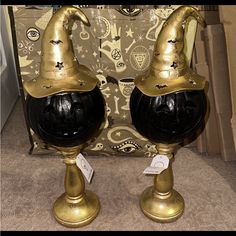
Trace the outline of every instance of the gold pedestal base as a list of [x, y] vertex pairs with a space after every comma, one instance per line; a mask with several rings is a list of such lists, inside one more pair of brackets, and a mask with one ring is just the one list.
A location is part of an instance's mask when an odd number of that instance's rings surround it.
[[99, 212], [100, 208], [100, 204], [97, 196], [93, 192], [86, 190], [84, 194], [80, 197], [71, 198], [65, 193], [60, 196], [56, 201], [54, 204], [53, 208], [53, 212], [56, 219], [59, 223], [65, 226], [70, 227], [79, 227], [84, 226], [88, 224], [93, 220], [95, 219]]
[[160, 194], [155, 192], [153, 186], [151, 186], [146, 189], [143, 192], [140, 199], [140, 206], [144, 214], [149, 218], [155, 221], [160, 222], [172, 222], [179, 218], [183, 213], [184, 209], [184, 200], [180, 194], [176, 191], [172, 189], [171, 192], [165, 195]]

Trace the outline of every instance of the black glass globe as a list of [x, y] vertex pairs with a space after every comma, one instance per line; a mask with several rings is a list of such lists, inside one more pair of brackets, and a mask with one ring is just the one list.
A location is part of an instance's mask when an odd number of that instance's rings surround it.
[[140, 91], [136, 86], [131, 94], [130, 103], [130, 108], [132, 120], [134, 125], [140, 134], [147, 138], [154, 143], [162, 143], [167, 144], [180, 143], [186, 138], [190, 136], [199, 129], [203, 122], [204, 117], [206, 113], [206, 97], [203, 90], [197, 91], [186, 91], [176, 92], [161, 96], [153, 97], [147, 96]]
[[30, 125], [34, 132], [45, 142], [52, 145], [62, 147], [71, 147], [80, 145], [85, 143], [93, 137], [98, 131], [105, 117], [105, 103], [100, 88], [96, 87], [92, 91], [86, 92], [72, 92], [60, 93], [42, 98], [35, 98], [29, 95], [27, 96], [26, 100], [27, 118]]

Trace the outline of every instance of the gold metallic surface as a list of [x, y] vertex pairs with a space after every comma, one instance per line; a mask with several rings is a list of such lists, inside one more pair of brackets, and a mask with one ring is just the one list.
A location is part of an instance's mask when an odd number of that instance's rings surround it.
[[200, 90], [204, 89], [205, 83], [205, 78], [195, 73], [189, 68], [186, 57], [184, 53], [184, 31], [183, 27], [189, 17], [193, 17], [203, 26], [205, 26], [205, 22], [203, 18], [197, 10], [190, 6], [181, 6], [172, 13], [163, 25], [156, 42], [152, 61], [149, 69], [144, 75], [138, 76], [135, 80], [135, 84], [141, 92], [148, 96], [161, 96], [169, 93], [187, 90]]
[[65, 189], [65, 193], [60, 196], [55, 202], [53, 208], [53, 213], [57, 221], [61, 224], [68, 227], [80, 227], [88, 224], [95, 219], [99, 212], [100, 208], [100, 203], [98, 197], [92, 192], [85, 189], [85, 184], [83, 176], [80, 170], [76, 164], [76, 157], [80, 151], [78, 147], [70, 148], [66, 148], [54, 147], [60, 151], [64, 157], [64, 162], [66, 165], [65, 183], [64, 181]]
[[184, 209], [184, 200], [180, 194], [175, 190], [173, 188], [173, 183], [174, 183], [173, 179], [172, 162], [174, 157], [173, 153], [175, 148], [178, 144], [167, 145], [163, 144], [157, 144], [157, 149], [160, 154], [166, 155], [169, 159], [169, 164], [168, 168], [161, 173], [157, 175], [155, 175], [154, 180], [154, 185], [149, 187], [142, 192], [140, 199], [140, 206], [144, 214], [151, 219], [158, 222], [170, 222], [174, 221], [180, 217], [183, 213]]
[[77, 18], [90, 27], [89, 21], [83, 12], [79, 8], [72, 6], [62, 6], [51, 18], [44, 32], [42, 40], [42, 48], [40, 69], [40, 73], [38, 77], [24, 83], [25, 90], [32, 96], [38, 98], [44, 97], [61, 92], [79, 91], [82, 92], [90, 91], [95, 88], [95, 87], [99, 81], [87, 67], [79, 64], [74, 54], [72, 41], [70, 36], [72, 32], [72, 25]]

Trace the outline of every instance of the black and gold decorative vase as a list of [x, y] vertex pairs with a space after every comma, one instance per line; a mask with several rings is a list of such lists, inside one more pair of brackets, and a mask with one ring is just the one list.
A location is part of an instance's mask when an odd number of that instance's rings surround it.
[[98, 86], [99, 81], [91, 72], [87, 67], [79, 64], [73, 52], [73, 48], [70, 34], [74, 20], [78, 19], [88, 26], [90, 25], [88, 19], [80, 9], [72, 6], [63, 6], [53, 15], [46, 28], [42, 41], [42, 51], [40, 69], [40, 73], [38, 77], [24, 83], [24, 87], [27, 93], [26, 104], [27, 114], [27, 118], [32, 129], [49, 147], [58, 151], [63, 155], [66, 166], [65, 185], [65, 193], [58, 198], [54, 204], [53, 209], [54, 216], [59, 223], [69, 227], [79, 227], [90, 223], [98, 214], [100, 207], [99, 199], [93, 192], [85, 190], [85, 186], [84, 179], [80, 170], [76, 164], [76, 158], [83, 148], [85, 144], [98, 134], [102, 128], [105, 118], [105, 102]]
[[135, 87], [131, 95], [130, 102], [130, 110], [133, 123], [137, 130], [145, 137], [155, 144], [159, 154], [166, 155], [169, 159], [169, 167], [154, 177], [154, 186], [148, 187], [142, 194], [140, 200], [140, 207], [145, 215], [155, 221], [162, 222], [170, 222], [175, 220], [182, 215], [184, 208], [184, 200], [180, 194], [173, 188], [173, 179], [172, 164], [176, 147], [186, 138], [190, 136], [202, 125], [206, 111], [206, 97], [204, 92], [205, 82], [204, 78], [196, 74], [188, 67], [184, 53], [184, 26], [188, 17], [193, 17], [203, 26], [205, 26], [205, 21], [197, 10], [190, 6], [181, 6], [170, 15], [159, 34], [155, 45], [154, 54], [150, 67], [146, 74], [140, 76], [135, 79]]

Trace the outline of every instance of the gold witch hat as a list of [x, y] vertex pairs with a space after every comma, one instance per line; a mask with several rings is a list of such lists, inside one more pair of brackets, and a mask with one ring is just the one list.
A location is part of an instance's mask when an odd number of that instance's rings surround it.
[[135, 79], [135, 84], [141, 92], [148, 96], [161, 96], [170, 93], [185, 90], [200, 90], [204, 89], [205, 83], [205, 78], [195, 73], [189, 68], [184, 52], [184, 32], [183, 25], [185, 24], [188, 17], [194, 17], [205, 28], [205, 22], [203, 18], [197, 10], [190, 6], [181, 6], [170, 15], [164, 24], [159, 34], [155, 45], [154, 54], [149, 70], [145, 74], [140, 76]]
[[70, 38], [71, 28], [76, 18], [81, 20], [85, 25], [90, 26], [89, 21], [83, 12], [79, 8], [71, 6], [62, 6], [51, 18], [45, 30], [42, 40], [42, 49], [40, 69], [40, 73], [38, 77], [32, 80], [24, 82], [24, 89], [32, 96], [38, 98], [44, 97], [61, 92], [70, 91], [82, 91], [80, 92], [90, 91], [95, 88], [96, 84], [99, 82], [98, 80], [87, 67], [79, 64], [74, 54], [73, 49], [72, 41]]

